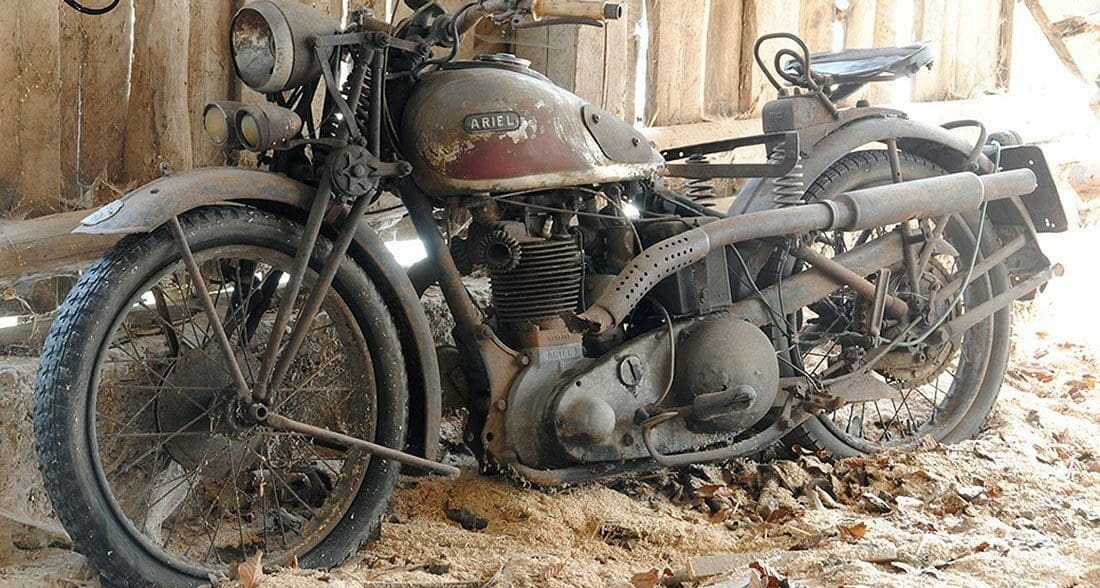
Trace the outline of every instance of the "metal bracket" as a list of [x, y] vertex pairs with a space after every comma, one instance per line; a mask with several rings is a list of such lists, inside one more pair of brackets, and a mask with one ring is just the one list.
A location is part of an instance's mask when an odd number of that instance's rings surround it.
[[706, 179], [719, 177], [732, 178], [777, 178], [788, 174], [798, 164], [799, 152], [799, 135], [797, 131], [786, 131], [717, 141], [686, 146], [661, 151], [661, 155], [669, 162], [693, 156], [732, 151], [746, 146], [782, 144], [783, 159], [770, 163], [748, 164], [723, 164], [703, 163], [667, 164], [668, 175], [675, 177]]

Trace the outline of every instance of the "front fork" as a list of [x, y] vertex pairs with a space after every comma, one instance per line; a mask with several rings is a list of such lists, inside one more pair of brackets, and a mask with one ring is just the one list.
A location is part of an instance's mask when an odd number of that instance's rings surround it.
[[[342, 111], [359, 104], [369, 72], [373, 81], [370, 94], [372, 127], [365, 137], [353, 125], [356, 117], [346, 117], [337, 134], [335, 144], [340, 146], [329, 153], [289, 275], [286, 290], [282, 295], [268, 343], [254, 386], [250, 386], [243, 374], [239, 361], [213, 302], [178, 217], [172, 217], [169, 226], [182, 254], [189, 275], [231, 374], [239, 406], [238, 414], [245, 422], [303, 435], [316, 440], [360, 449], [384, 459], [390, 459], [438, 474], [452, 476], [459, 474], [459, 469], [391, 448], [293, 420], [271, 411], [269, 401], [273, 391], [278, 390], [306, 338], [355, 235], [358, 226], [378, 192], [381, 180], [406, 176], [412, 169], [407, 162], [386, 163], [379, 160], [382, 94], [384, 75], [384, 45], [367, 43], [361, 48], [373, 58], [357, 60], [349, 79], [350, 89], [346, 99], [329, 86], [332, 98]], [[337, 197], [352, 200], [328, 256], [284, 343], [298, 297], [332, 202]], [[355, 134], [355, 142], [348, 141]]]

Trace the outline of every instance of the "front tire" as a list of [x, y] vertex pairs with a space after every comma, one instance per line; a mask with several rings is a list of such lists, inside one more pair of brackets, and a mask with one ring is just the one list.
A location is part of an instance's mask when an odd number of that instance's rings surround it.
[[[263, 549], [267, 565], [297, 560], [303, 567], [326, 568], [342, 562], [376, 531], [397, 481], [399, 464], [357, 452], [317, 446], [311, 439], [238, 425], [217, 347], [187, 285], [178, 246], [164, 226], [153, 233], [125, 237], [81, 277], [58, 312], [42, 355], [35, 396], [34, 430], [41, 471], [55, 511], [76, 545], [110, 585], [193, 586], [209, 583], [211, 575], [227, 575], [230, 566]], [[293, 417], [395, 448], [404, 447], [408, 409], [406, 377], [397, 332], [378, 290], [361, 268], [345, 257], [321, 310], [327, 325], [315, 326], [287, 375], [284, 393], [269, 400]], [[194, 210], [179, 219], [226, 325], [251, 385], [280, 289], [301, 237], [301, 227], [286, 219], [246, 207], [226, 206]], [[311, 260], [307, 283], [319, 270], [332, 246], [322, 238]]]

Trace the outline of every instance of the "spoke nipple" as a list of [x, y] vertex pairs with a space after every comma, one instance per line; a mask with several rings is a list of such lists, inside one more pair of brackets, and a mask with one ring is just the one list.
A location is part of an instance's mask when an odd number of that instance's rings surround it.
[[499, 399], [495, 401], [494, 406], [496, 409], [503, 412], [507, 409], [507, 401], [503, 399]]

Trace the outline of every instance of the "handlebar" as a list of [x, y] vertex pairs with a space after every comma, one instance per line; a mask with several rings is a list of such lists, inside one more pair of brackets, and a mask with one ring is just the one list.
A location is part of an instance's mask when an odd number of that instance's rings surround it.
[[533, 0], [531, 4], [532, 17], [536, 20], [549, 17], [556, 18], [560, 17], [567, 18], [586, 18], [599, 21], [620, 19], [624, 13], [621, 3], [586, 0]]
[[483, 0], [477, 7], [462, 14], [455, 23], [460, 34], [466, 32], [487, 15], [506, 13], [526, 4], [532, 19], [536, 21], [545, 18], [581, 18], [599, 21], [620, 19], [623, 15], [622, 3], [616, 2], [607, 2], [599, 0]]

